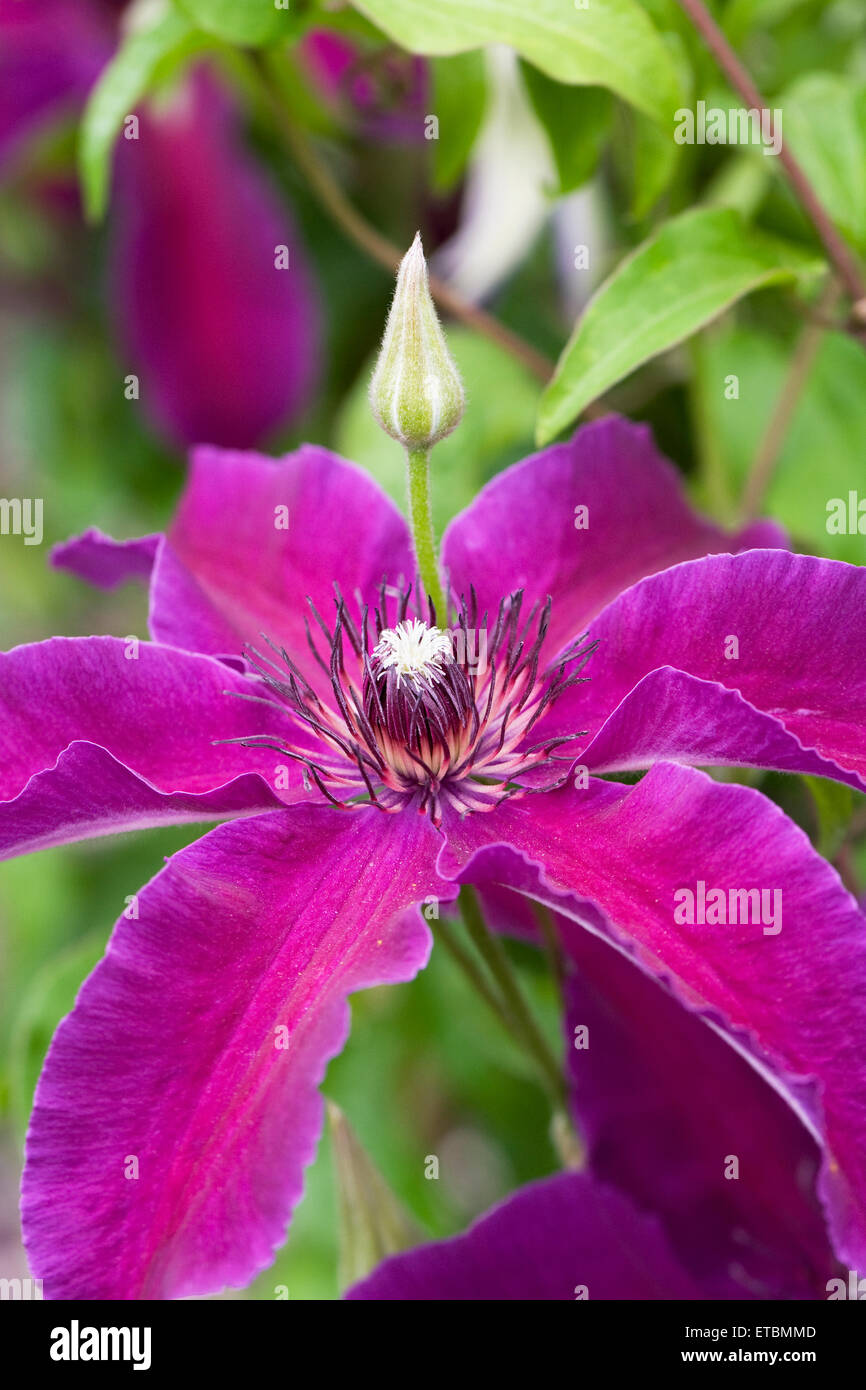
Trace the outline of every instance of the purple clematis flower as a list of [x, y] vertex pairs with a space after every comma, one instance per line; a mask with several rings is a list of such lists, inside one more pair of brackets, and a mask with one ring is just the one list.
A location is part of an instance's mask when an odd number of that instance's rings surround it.
[[700, 1299], [706, 1296], [677, 1261], [658, 1220], [641, 1212], [620, 1193], [581, 1174], [568, 1173], [537, 1182], [515, 1193], [457, 1238], [419, 1247], [389, 1259], [347, 1293], [347, 1299], [363, 1301], [548, 1301], [570, 1299], [659, 1301]]
[[424, 140], [424, 122], [430, 95], [429, 68], [423, 58], [386, 47], [367, 54], [344, 35], [328, 30], [312, 30], [298, 44], [299, 56], [322, 97], [354, 126], [364, 139], [385, 143], [417, 143]]
[[[0, 658], [0, 851], [6, 856], [78, 838], [173, 821], [229, 820], [174, 856], [141, 892], [52, 1043], [35, 1098], [23, 1184], [24, 1239], [47, 1298], [169, 1298], [243, 1284], [269, 1262], [298, 1200], [322, 1121], [317, 1085], [348, 1032], [347, 994], [366, 986], [409, 979], [427, 962], [431, 936], [417, 905], [477, 884], [491, 906], [533, 898], [556, 911], [584, 989], [596, 977], [626, 1015], [592, 1056], [602, 1072], [577, 1091], [596, 1173], [543, 1187], [549, 1225], [568, 1190], [576, 1195], [562, 1233], [589, 1253], [629, 1206], [670, 1290], [743, 1288], [727, 1252], [742, 1227], [745, 1281], [768, 1289], [789, 1218], [773, 1206], [818, 1174], [801, 1260], [787, 1287], [796, 1297], [826, 1266], [825, 1218], [836, 1255], [854, 1267], [866, 1263], [866, 922], [835, 873], [779, 809], [750, 787], [713, 781], [693, 764], [772, 767], [866, 785], [866, 573], [852, 566], [786, 553], [769, 523], [733, 539], [692, 513], [645, 429], [610, 417], [499, 475], [446, 531], [443, 555], [453, 603], [448, 623], [411, 599], [411, 542], [403, 519], [367, 477], [323, 449], [308, 446], [278, 462], [253, 454], [198, 450], [177, 516], [165, 537], [118, 543], [92, 532], [62, 548], [55, 562], [105, 585], [150, 568], [151, 642], [57, 638]], [[640, 1070], [630, 1041], [632, 997], [654, 1043], [653, 1009], [667, 1011], [682, 1048], [646, 1060], [639, 1115], [622, 1114]], [[727, 1156], [762, 1154], [766, 1131], [774, 1165], [732, 1197], [717, 1190]], [[712, 1213], [723, 1266], [700, 1269], [688, 1213]], [[736, 1110], [712, 1118], [704, 1058]], [[623, 1133], [647, 1129], [645, 1170], [626, 1151]], [[671, 1173], [663, 1127], [677, 1123], [683, 1159]], [[704, 909], [712, 893], [744, 908], [722, 919]], [[634, 786], [610, 780], [612, 771], [649, 768]], [[760, 1131], [747, 1144], [743, 1096]], [[598, 1026], [578, 993], [574, 1020]]]
[[[188, 74], [169, 98], [140, 111], [138, 139], [118, 141], [111, 225], [109, 302], [124, 371], [138, 374], [142, 408], [168, 441], [183, 447], [205, 439], [227, 447], [249, 447], [299, 418], [310, 402], [319, 376], [321, 324], [311, 271], [292, 217], [241, 140], [239, 112], [206, 68]], [[105, 0], [0, 0], [0, 161], [51, 120], [79, 109], [117, 46], [120, 5]]]
[[118, 336], [133, 370], [141, 376], [141, 398], [165, 434], [181, 446], [207, 440], [228, 447], [250, 447], [301, 415], [312, 399], [320, 369], [320, 316], [307, 260], [291, 216], [241, 143], [237, 110], [205, 69], [191, 73], [168, 105], [141, 112], [138, 141], [119, 141], [112, 229], [112, 296]]
[[[347, 1295], [353, 1299], [398, 1300], [573, 1299], [824, 1299], [839, 1273], [814, 1186], [822, 1150], [794, 1109], [703, 1016], [603, 938], [560, 915], [556, 921], [568, 961], [566, 1034], [575, 1114], [588, 1146], [589, 1172], [535, 1183], [505, 1201], [458, 1239], [419, 1248], [386, 1261]], [[488, 920], [509, 933], [534, 942], [538, 928], [526, 898], [491, 882], [480, 887]], [[740, 1165], [737, 1180], [730, 1179], [732, 1157]]]

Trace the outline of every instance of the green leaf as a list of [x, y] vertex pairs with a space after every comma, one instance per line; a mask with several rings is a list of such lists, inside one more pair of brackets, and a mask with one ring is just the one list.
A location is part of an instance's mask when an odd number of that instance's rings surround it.
[[447, 190], [454, 186], [465, 166], [481, 125], [487, 101], [487, 87], [483, 54], [472, 51], [445, 58], [434, 58], [431, 63], [433, 84], [431, 109], [439, 121], [438, 137], [433, 146], [434, 186], [440, 190]]
[[598, 87], [570, 87], [553, 80], [529, 63], [522, 62], [521, 66], [524, 82], [534, 109], [548, 137], [559, 181], [558, 194], [565, 194], [579, 187], [594, 173], [610, 128], [612, 103], [609, 93]]
[[[434, 523], [440, 532], [453, 515], [470, 503], [480, 487], [495, 471], [530, 451], [539, 387], [527, 371], [496, 345], [463, 327], [448, 327], [447, 343], [458, 365], [466, 392], [466, 411], [458, 429], [435, 446], [431, 460]], [[406, 504], [406, 468], [403, 447], [383, 434], [373, 417], [367, 397], [372, 363], [363, 369], [342, 408], [335, 435], [335, 449], [370, 471], [401, 508]]]
[[547, 75], [565, 84], [604, 86], [663, 125], [670, 122], [681, 98], [677, 73], [666, 46], [637, 0], [590, 0], [586, 8], [579, 8], [567, 0], [434, 0], [352, 0], [356, 7], [402, 47], [420, 54], [447, 55], [498, 43], [509, 45]]
[[839, 228], [862, 249], [866, 245], [866, 85], [851, 78], [827, 73], [812, 73], [802, 78], [773, 103], [783, 111], [785, 143], [803, 167], [824, 207]]
[[32, 979], [22, 1001], [13, 1027], [9, 1051], [9, 1075], [10, 1109], [17, 1128], [23, 1133], [30, 1112], [34, 1090], [48, 1047], [59, 1022], [72, 1009], [80, 986], [105, 952], [105, 932], [97, 932], [74, 944], [48, 962]]
[[82, 119], [79, 148], [79, 170], [86, 216], [93, 221], [99, 220], [106, 210], [113, 145], [127, 115], [132, 114], [144, 95], [158, 82], [171, 74], [192, 55], [209, 46], [211, 40], [194, 29], [182, 15], [169, 10], [150, 28], [131, 31], [105, 69], [90, 96]]
[[816, 847], [825, 858], [832, 859], [840, 848], [847, 830], [854, 804], [854, 793], [850, 787], [824, 778], [804, 775], [803, 779], [812, 795], [816, 814], [818, 834]]
[[176, 0], [178, 7], [201, 29], [229, 43], [253, 47], [272, 42], [283, 36], [289, 37], [297, 30], [299, 22], [288, 3], [278, 9], [274, 0]]
[[628, 143], [631, 155], [631, 179], [632, 185], [630, 214], [633, 219], [640, 221], [648, 215], [672, 181], [682, 152], [682, 147], [676, 144], [667, 133], [637, 113], [633, 113], [633, 135]]
[[773, 26], [799, 8], [809, 4], [810, 0], [730, 0], [723, 17], [723, 26], [726, 34], [733, 43], [739, 43], [752, 31], [759, 28], [765, 30]]
[[755, 289], [819, 270], [821, 264], [798, 249], [747, 227], [731, 209], [696, 209], [671, 220], [621, 263], [588, 304], [559, 360], [554, 377], [541, 398], [536, 439], [544, 445], [570, 424], [588, 404], [647, 360], [683, 341], [737, 300]]
[[339, 1265], [339, 1286], [344, 1289], [364, 1278], [385, 1258], [421, 1242], [423, 1233], [372, 1162], [340, 1108], [328, 1100], [327, 1109], [338, 1199]]
[[705, 187], [701, 200], [704, 205], [729, 207], [740, 213], [747, 221], [752, 219], [766, 194], [771, 175], [770, 159], [755, 156], [754, 152], [742, 152], [727, 159], [718, 172]]
[[[853, 563], [866, 563], [866, 535], [827, 533], [828, 503], [834, 498], [846, 502], [851, 490], [864, 500], [863, 442], [866, 437], [866, 355], [859, 343], [842, 333], [828, 333], [822, 342], [791, 419], [766, 498], [765, 511], [786, 525], [798, 546]], [[749, 325], [725, 325], [701, 338], [699, 389], [708, 432], [727, 470], [728, 491], [741, 494], [790, 367], [792, 346], [790, 333], [781, 338]], [[738, 378], [738, 398], [727, 399], [724, 384], [733, 373]]]
[[[625, 142], [626, 158], [629, 162], [630, 214], [632, 219], [639, 221], [646, 218], [673, 181], [683, 153], [683, 148], [672, 139], [670, 130], [651, 121], [637, 111], [622, 110], [622, 114], [626, 119], [627, 128]], [[682, 91], [691, 95], [693, 75], [685, 45], [679, 35], [667, 28], [661, 17], [655, 17], [679, 75]]]

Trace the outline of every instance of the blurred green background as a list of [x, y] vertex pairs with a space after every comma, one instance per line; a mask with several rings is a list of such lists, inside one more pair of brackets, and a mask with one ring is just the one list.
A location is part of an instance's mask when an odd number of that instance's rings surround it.
[[[59, 217], [36, 194], [46, 177], [72, 176], [76, 115], [49, 122], [9, 170], [0, 164], [0, 496], [43, 497], [45, 535], [41, 547], [0, 536], [0, 647], [62, 634], [146, 634], [146, 595], [138, 585], [101, 593], [48, 566], [49, 547], [93, 524], [120, 538], [161, 530], [168, 523], [184, 480], [184, 458], [160, 439], [141, 404], [123, 398], [124, 371], [106, 304], [106, 226], [86, 226], [76, 212]], [[432, 1236], [453, 1233], [515, 1186], [554, 1169], [546, 1104], [523, 1058], [499, 1032], [441, 948], [418, 981], [355, 998], [350, 1044], [329, 1069], [324, 1092], [340, 1105], [386, 1179]], [[530, 73], [537, 103], [538, 136], [552, 151], [546, 213], [487, 300], [488, 308], [541, 352], [558, 357], [580, 306], [569, 249], [575, 237], [592, 233], [595, 284], [671, 216], [688, 207], [719, 202], [804, 251], [817, 250], [809, 225], [760, 151], [693, 147], [672, 157], [643, 118], [596, 88], [560, 88], [552, 105]], [[0, 1269], [22, 1273], [15, 1205], [21, 1146], [36, 1077], [53, 1030], [100, 953], [125, 900], [198, 830], [150, 832], [50, 851], [0, 867]], [[695, 502], [729, 522], [770, 417], [816, 289], [761, 289], [682, 345], [650, 361], [609, 393], [604, 404], [653, 423], [659, 443], [681, 469]], [[306, 439], [323, 443], [362, 463], [402, 503], [401, 450], [378, 431], [367, 409], [366, 387], [393, 283], [328, 217], [262, 109], [245, 106], [244, 141], [292, 209], [314, 272], [325, 323], [324, 376], [301, 418], [263, 443], [277, 454]], [[308, 90], [299, 109], [364, 215], [402, 249], [420, 226], [431, 252], [461, 225], [465, 180], [478, 155], [493, 78], [463, 64], [447, 57], [432, 64], [441, 108], [461, 90], [466, 107], [441, 149], [421, 139], [373, 142]], [[833, 329], [823, 334], [785, 437], [764, 509], [788, 525], [796, 547], [864, 563], [866, 536], [828, 536], [825, 502], [858, 487], [866, 498], [866, 353], [854, 335]], [[866, 155], [866, 7], [857, 0], [736, 0], [714, 6], [770, 99], [819, 72], [843, 83], [860, 115], [850, 142], [862, 192]], [[465, 379], [468, 403], [464, 424], [434, 455], [434, 505], [441, 528], [497, 470], [532, 451], [541, 384], [500, 346], [453, 322], [448, 337]], [[299, 1300], [337, 1296], [336, 1200], [330, 1143], [326, 1132], [286, 1248], [244, 1297], [271, 1298], [280, 1284]], [[759, 784], [799, 821], [857, 889], [866, 877], [861, 808], [846, 789], [769, 776]], [[689, 76], [692, 96], [727, 104], [731, 98], [673, 2], [645, 6]], [[554, 1044], [558, 1027], [552, 987], [532, 951], [514, 948], [526, 984]], [[301, 5], [321, 25], [343, 19], [364, 64], [394, 51], [367, 20]], [[577, 92], [595, 94], [570, 123], [556, 117]], [[221, 78], [243, 98], [244, 83], [221, 54]], [[814, 155], [832, 171], [834, 155], [852, 155], [831, 140]], [[425, 1158], [440, 1157], [440, 1179], [425, 1179]], [[737, 400], [723, 392], [729, 372], [741, 379]]]

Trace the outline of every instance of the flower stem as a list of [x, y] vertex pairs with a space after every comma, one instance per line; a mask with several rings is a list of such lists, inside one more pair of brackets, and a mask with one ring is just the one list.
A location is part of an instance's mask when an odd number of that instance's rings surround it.
[[536, 1061], [543, 1080], [557, 1111], [565, 1110], [567, 1105], [567, 1092], [563, 1073], [553, 1054], [530, 1009], [499, 938], [487, 929], [475, 893], [465, 886], [459, 896], [467, 931], [497, 984], [508, 1012], [519, 1031], [520, 1039]]
[[498, 993], [489, 983], [478, 963], [463, 944], [449, 922], [443, 919], [438, 921], [436, 934], [464, 974], [468, 981], [494, 1014], [507, 1033], [513, 1036], [515, 1031], [515, 1024]]
[[[274, 122], [277, 133], [322, 206], [342, 232], [371, 259], [389, 271], [396, 272], [402, 257], [400, 249], [362, 216], [347, 197], [324, 163], [319, 158], [312, 143], [291, 119], [284, 106], [277, 67], [283, 55], [272, 53], [266, 56], [251, 54], [247, 70], [257, 79], [258, 90]], [[468, 301], [451, 286], [434, 274], [429, 275], [429, 285], [432, 296], [443, 310], [495, 343], [522, 365], [544, 385], [553, 375], [554, 363], [532, 345], [485, 310]]]
[[[857, 260], [827, 213], [806, 173], [785, 142], [780, 142], [779, 161], [801, 206], [812, 222], [829, 258], [861, 316], [866, 310], [866, 283]], [[755, 108], [766, 114], [768, 133], [772, 139], [774, 134], [771, 110], [753, 82], [750, 75], [702, 0], [678, 0], [679, 4], [703, 38], [732, 87], [737, 91], [749, 108]]]
[[840, 288], [836, 277], [831, 275], [818, 306], [817, 319], [808, 321], [801, 330], [788, 371], [747, 478], [741, 505], [741, 525], [752, 521], [759, 513], [773, 478], [776, 466], [816, 357], [828, 330], [826, 320], [834, 311], [840, 297]]
[[429, 451], [425, 450], [407, 451], [407, 474], [410, 523], [421, 582], [435, 607], [437, 620], [444, 625], [448, 620], [447, 607], [438, 569], [430, 496], [429, 467]]
[[464, 886], [460, 899], [465, 925], [495, 980], [495, 986], [490, 983], [472, 954], [468, 951], [447, 921], [441, 919], [437, 925], [437, 937], [447, 949], [470, 983], [494, 1014], [511, 1039], [530, 1053], [540, 1072], [541, 1081], [551, 1100], [552, 1112], [549, 1135], [563, 1168], [574, 1171], [583, 1167], [586, 1155], [584, 1144], [575, 1129], [569, 1111], [564, 1078], [546, 1041], [537, 1025], [498, 940], [487, 931], [475, 895]]
[[531, 907], [541, 935], [552, 975], [556, 984], [561, 1003], [563, 1001], [565, 988], [565, 966], [553, 916], [549, 908], [542, 903], [532, 901]]

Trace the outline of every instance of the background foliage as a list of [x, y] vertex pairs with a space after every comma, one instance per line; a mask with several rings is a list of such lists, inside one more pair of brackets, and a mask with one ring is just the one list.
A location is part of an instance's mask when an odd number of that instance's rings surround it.
[[[434, 499], [440, 528], [494, 472], [571, 429], [588, 407], [620, 408], [652, 423], [661, 445], [683, 471], [696, 504], [733, 523], [805, 331], [815, 338], [785, 419], [762, 509], [787, 525], [797, 548], [864, 563], [866, 535], [828, 535], [826, 501], [866, 487], [866, 353], [843, 293], [827, 307], [828, 259], [778, 163], [756, 147], [676, 144], [672, 135], [677, 107], [742, 105], [676, 0], [593, 0], [589, 10], [567, 15], [560, 0], [489, 0], [482, 6], [455, 0], [359, 0], [355, 6], [294, 1], [287, 11], [266, 0], [169, 0], [140, 11], [86, 105], [43, 126], [11, 165], [0, 166], [0, 495], [45, 498], [45, 545], [0, 536], [0, 641], [4, 647], [58, 633], [145, 633], [145, 597], [137, 588], [97, 594], [47, 566], [47, 547], [94, 524], [119, 537], [162, 529], [182, 486], [184, 461], [121, 390], [124, 373], [106, 304], [113, 151], [126, 114], [170, 91], [191, 62], [207, 61], [243, 107], [245, 140], [298, 220], [326, 317], [325, 373], [303, 416], [265, 442], [276, 453], [311, 438], [359, 461], [402, 503], [403, 457], [370, 419], [365, 388], [386, 311], [392, 277], [337, 225], [287, 141], [269, 100], [277, 90], [288, 120], [370, 224], [404, 249], [420, 225], [429, 254], [470, 218], [467, 190], [485, 158], [496, 71], [481, 51], [493, 43], [516, 50], [522, 102], [543, 152], [545, 208], [485, 303], [497, 319], [557, 366], [551, 383], [471, 324], [450, 322], [449, 339], [465, 378], [469, 405], [462, 428], [435, 451]], [[325, 1091], [341, 1106], [389, 1183], [431, 1235], [453, 1232], [509, 1189], [554, 1167], [543, 1102], [520, 1055], [504, 1042], [441, 950], [415, 984], [355, 999], [351, 1044], [329, 1070]], [[0, 1111], [7, 1176], [0, 1190], [0, 1248], [10, 1274], [16, 1239], [14, 1184], [35, 1079], [53, 1029], [97, 957], [124, 902], [192, 832], [152, 832], [7, 863], [0, 872]], [[770, 104], [783, 110], [785, 135], [830, 216], [855, 251], [866, 252], [866, 6], [855, 0], [721, 0], [709, 6]], [[328, 102], [297, 58], [303, 35], [329, 28], [356, 44], [361, 72], [398, 47], [426, 59], [427, 112], [439, 117], [438, 140], [416, 132], [374, 141], [351, 110]], [[295, 1299], [337, 1296], [334, 1172], [326, 1136], [288, 1246], [247, 1296], [268, 1297], [283, 1283]], [[866, 874], [861, 805], [845, 787], [768, 775], [760, 785], [798, 819], [858, 892]], [[84, 213], [59, 220], [36, 193], [45, 179], [70, 178], [78, 168]], [[557, 1028], [552, 998], [532, 952], [516, 951], [552, 1038]], [[424, 1156], [447, 1157], [439, 1183], [424, 1180]], [[589, 246], [589, 267], [574, 266], [575, 244]], [[724, 391], [731, 373], [739, 379], [736, 399]]]

